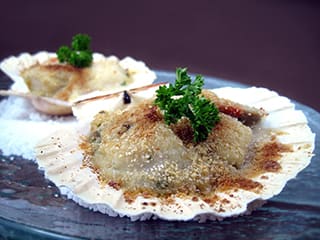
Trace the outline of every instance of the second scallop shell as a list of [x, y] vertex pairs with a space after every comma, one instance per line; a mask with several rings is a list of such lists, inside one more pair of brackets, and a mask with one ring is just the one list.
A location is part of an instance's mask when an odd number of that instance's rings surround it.
[[[73, 113], [71, 107], [73, 102], [77, 100], [119, 91], [122, 90], [150, 84], [156, 79], [155, 73], [148, 68], [143, 62], [127, 57], [121, 60], [114, 56], [107, 57], [101, 54], [93, 53], [93, 63], [89, 68], [83, 69], [77, 69], [67, 65], [58, 63], [55, 53], [42, 51], [35, 54], [24, 53], [16, 57], [13, 56], [3, 60], [0, 64], [0, 69], [13, 80], [13, 84], [9, 90], [0, 90], [0, 95], [11, 96], [19, 96], [30, 100], [35, 108], [41, 112], [52, 115], [64, 115]], [[53, 89], [56, 93], [52, 96], [47, 93]], [[63, 90], [60, 90], [57, 85], [62, 85]], [[52, 82], [56, 78], [61, 82]], [[43, 83], [39, 83], [38, 79], [42, 79]], [[70, 79], [67, 84], [66, 78]], [[59, 80], [60, 76], [64, 79]]]

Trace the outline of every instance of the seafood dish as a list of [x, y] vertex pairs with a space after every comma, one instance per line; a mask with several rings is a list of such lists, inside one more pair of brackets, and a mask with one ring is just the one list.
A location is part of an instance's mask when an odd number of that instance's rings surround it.
[[130, 88], [134, 88], [152, 83], [156, 77], [154, 72], [149, 69], [145, 64], [130, 57], [126, 57], [121, 60], [114, 56], [106, 56], [94, 52], [92, 64], [88, 67], [82, 68], [75, 67], [69, 64], [59, 62], [55, 53], [42, 51], [34, 54], [24, 53], [18, 56], [12, 56], [3, 60], [0, 64], [0, 69], [13, 80], [13, 84], [9, 90], [0, 90], [0, 95], [12, 96], [19, 96], [30, 100], [35, 108], [39, 111], [51, 115], [67, 115], [72, 113], [71, 108], [73, 102], [85, 98], [92, 96], [114, 92]]
[[[54, 183], [62, 193], [82, 206], [113, 216], [126, 216], [133, 220], [161, 219], [186, 221], [193, 220], [199, 221], [216, 220], [248, 213], [260, 206], [268, 199], [280, 193], [288, 181], [293, 178], [309, 164], [313, 154], [315, 137], [308, 125], [305, 115], [295, 107], [289, 99], [265, 88], [239, 88], [199, 89], [197, 84], [191, 85], [195, 88], [181, 88], [166, 99], [172, 103], [193, 117], [182, 117], [167, 124], [169, 120], [179, 114], [173, 110], [169, 116], [161, 107], [168, 107], [169, 103], [157, 104], [164, 90], [172, 89], [179, 84], [158, 83], [80, 99], [73, 102], [72, 111], [79, 122], [75, 125], [58, 130], [40, 142], [36, 147], [36, 161], [46, 177]], [[205, 112], [208, 103], [215, 107], [216, 115], [212, 116], [212, 112]], [[205, 124], [211, 116], [216, 124], [208, 128]], [[187, 94], [192, 94], [196, 89], [202, 92], [183, 98], [181, 89]], [[194, 99], [193, 103], [177, 106], [187, 98]], [[183, 73], [177, 71], [177, 78]], [[207, 131], [206, 137], [200, 135]], [[197, 117], [197, 110], [202, 113]], [[198, 125], [200, 120], [205, 122]]]

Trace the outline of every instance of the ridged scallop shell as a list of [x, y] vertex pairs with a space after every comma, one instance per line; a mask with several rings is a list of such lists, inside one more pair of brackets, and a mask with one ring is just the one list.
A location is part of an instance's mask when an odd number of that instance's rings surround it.
[[[193, 201], [189, 198], [175, 197], [174, 204], [166, 203], [156, 198], [145, 198], [140, 196], [132, 203], [127, 203], [124, 198], [122, 189], [116, 190], [109, 186], [101, 186], [95, 174], [88, 168], [83, 167], [82, 163], [83, 157], [82, 153], [78, 146], [81, 136], [89, 132], [89, 123], [94, 113], [102, 110], [113, 111], [123, 105], [121, 94], [110, 95], [80, 102], [74, 106], [74, 112], [81, 122], [77, 128], [70, 128], [57, 132], [52, 136], [43, 141], [36, 147], [37, 159], [40, 169], [44, 170], [45, 176], [56, 184], [62, 193], [82, 206], [113, 216], [127, 216], [134, 220], [144, 220], [152, 218], [159, 218], [167, 220], [180, 220], [184, 221], [193, 220], [200, 221], [222, 219], [226, 217], [242, 215], [258, 207], [268, 199], [281, 192], [285, 184], [309, 164], [313, 154], [315, 136], [308, 127], [307, 120], [303, 112], [296, 110], [294, 105], [288, 98], [280, 96], [275, 92], [264, 88], [222, 88], [213, 90], [218, 96], [251, 106], [264, 109], [268, 114], [259, 124], [261, 128], [281, 130], [283, 134], [277, 137], [279, 141], [293, 146], [294, 151], [283, 154], [280, 160], [281, 171], [264, 173], [253, 179], [263, 185], [262, 191], [258, 193], [240, 189], [217, 192], [218, 200], [211, 206], [203, 200]], [[142, 91], [131, 92], [133, 103], [142, 99], [151, 97], [154, 93], [158, 86], [153, 86]]]
[[[14, 83], [10, 90], [0, 90], [0, 95], [9, 96], [11, 95], [23, 97], [29, 99], [37, 110], [44, 113], [52, 115], [65, 115], [71, 113], [72, 102], [63, 101], [58, 99], [38, 96], [32, 95], [20, 74], [21, 71], [37, 63], [44, 63], [51, 59], [56, 58], [56, 54], [44, 51], [42, 51], [35, 54], [23, 53], [16, 57], [12, 56], [3, 60], [0, 64], [0, 69], [13, 80]], [[156, 77], [155, 73], [148, 68], [143, 62], [137, 61], [131, 57], [127, 57], [121, 60], [114, 56], [107, 57], [101, 54], [95, 53], [93, 55], [93, 61], [97, 62], [107, 58], [108, 59], [118, 61], [120, 66], [128, 71], [131, 75], [133, 82], [123, 87], [123, 89], [132, 88], [150, 84], [154, 81]], [[120, 90], [119, 88], [117, 89], [106, 89], [103, 91], [96, 91], [78, 97], [75, 101], [81, 99], [87, 98]]]

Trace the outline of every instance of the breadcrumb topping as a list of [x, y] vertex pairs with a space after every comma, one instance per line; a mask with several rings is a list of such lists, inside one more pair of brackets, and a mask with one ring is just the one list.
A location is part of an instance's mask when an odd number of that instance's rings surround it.
[[[291, 151], [290, 147], [278, 143], [274, 137], [273, 133], [264, 131], [244, 125], [242, 120], [220, 112], [221, 120], [209, 135], [207, 140], [197, 144], [193, 142], [193, 132], [187, 119], [183, 119], [177, 123], [169, 126], [165, 124], [161, 111], [150, 100], [141, 103], [126, 110], [112, 113], [104, 112], [98, 113], [91, 124], [91, 133], [81, 145], [85, 156], [84, 165], [91, 167], [98, 175], [101, 182], [114, 188], [124, 190], [126, 200], [131, 203], [137, 196], [142, 195], [162, 197], [167, 200], [174, 195], [192, 196], [193, 201], [197, 200], [194, 195], [214, 203], [215, 190], [239, 188], [257, 192], [263, 187], [260, 183], [253, 181], [249, 177], [263, 172], [278, 171], [281, 167], [276, 158], [284, 152]], [[248, 118], [245, 122], [252, 124], [257, 121], [257, 114], [252, 121]], [[252, 114], [242, 114], [251, 117]]]

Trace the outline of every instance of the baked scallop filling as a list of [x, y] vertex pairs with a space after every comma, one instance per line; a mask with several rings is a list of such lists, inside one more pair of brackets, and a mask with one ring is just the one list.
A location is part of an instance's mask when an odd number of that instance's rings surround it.
[[278, 161], [283, 153], [292, 151], [290, 146], [279, 143], [276, 138], [278, 132], [259, 128], [259, 122], [265, 114], [262, 110], [252, 108], [219, 98], [210, 91], [203, 91], [202, 95], [214, 103], [220, 110], [219, 114], [220, 120], [214, 127], [205, 140], [197, 143], [193, 141], [193, 131], [189, 119], [181, 118], [178, 122], [169, 125], [165, 123], [163, 114], [152, 100], [146, 100], [119, 112], [99, 112], [91, 123], [90, 133], [83, 141], [80, 146], [84, 154], [84, 165], [91, 168], [97, 175], [102, 185], [108, 185], [118, 190], [123, 190], [127, 202], [133, 201], [138, 196], [152, 196], [167, 199], [172, 196], [198, 197], [209, 201], [214, 198], [216, 191], [232, 189], [242, 189], [259, 192], [263, 186], [252, 178], [263, 173], [280, 171], [281, 167]]
[[127, 70], [121, 67], [117, 59], [102, 59], [99, 61], [94, 63], [89, 67], [83, 68], [79, 68], [66, 64], [57, 63], [55, 58], [45, 64], [36, 64], [22, 71], [21, 74], [30, 92], [36, 96], [51, 97], [66, 101], [70, 101], [75, 99], [81, 95], [86, 94], [92, 91], [96, 91], [110, 89], [116, 89], [133, 82], [132, 78]]
[[93, 61], [93, 55], [90, 47], [91, 37], [85, 34], [78, 34], [72, 37], [71, 48], [65, 45], [61, 46], [56, 52], [56, 56], [43, 63], [37, 63], [21, 71], [20, 74], [24, 80], [28, 88], [33, 95], [37, 96], [54, 98], [65, 101], [72, 101], [81, 95], [89, 93], [93, 91], [100, 91], [112, 89], [116, 89], [122, 86], [132, 83], [132, 79], [129, 71], [121, 66], [117, 58], [113, 57], [107, 58], [102, 58], [98, 61]]

